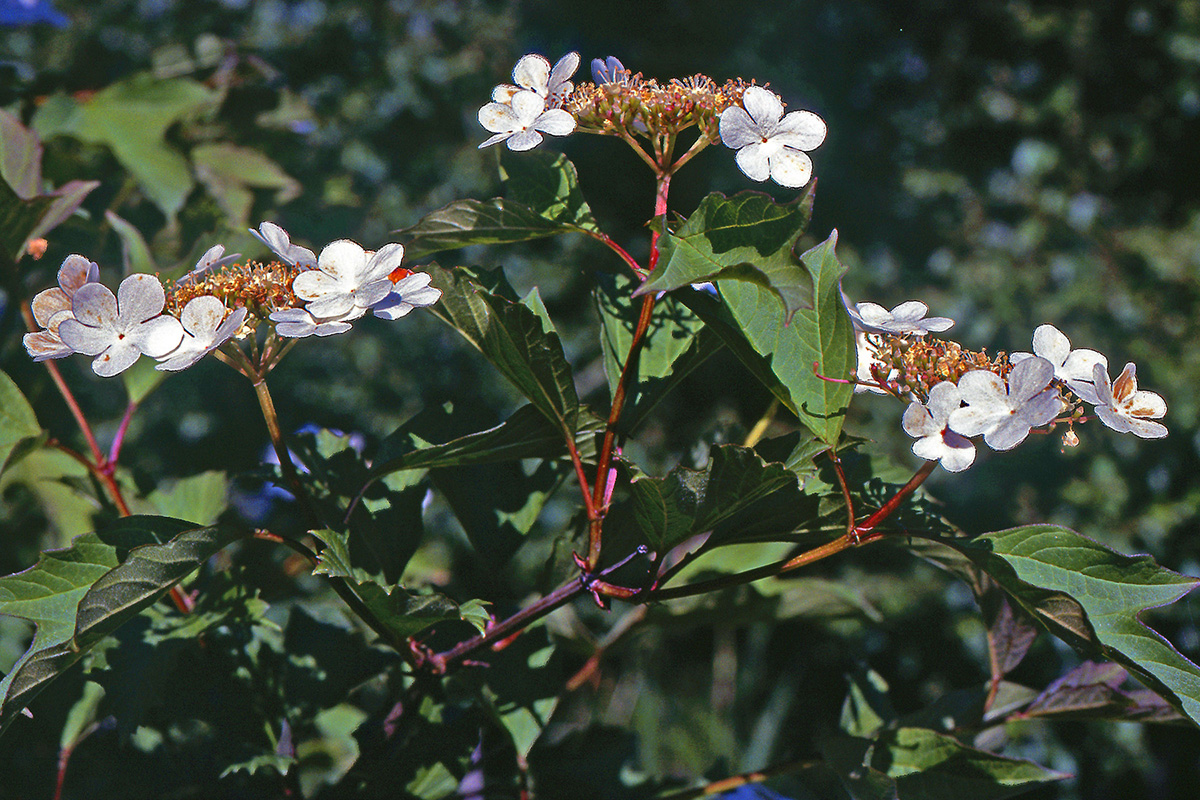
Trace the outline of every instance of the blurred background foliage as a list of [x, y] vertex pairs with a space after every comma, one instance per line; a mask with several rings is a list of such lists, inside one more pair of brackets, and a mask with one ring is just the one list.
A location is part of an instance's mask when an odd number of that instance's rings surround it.
[[[1135, 360], [1141, 384], [1168, 399], [1170, 437], [1148, 444], [1086, 425], [1077, 449], [1046, 436], [928, 485], [950, 520], [972, 534], [1037, 521], [1062, 523], [1125, 552], [1148, 552], [1171, 569], [1200, 574], [1198, 414], [1200, 375], [1200, 2], [760, 2], [354, 2], [335, 0], [57, 0], [63, 20], [0, 28], [0, 103], [44, 136], [46, 181], [99, 180], [82, 213], [57, 229], [41, 262], [22, 261], [25, 297], [49, 285], [64, 255], [79, 251], [100, 262], [109, 286], [130, 264], [178, 276], [211, 244], [262, 257], [245, 227], [269, 218], [310, 246], [349, 236], [372, 248], [449, 200], [497, 195], [496, 152], [480, 152], [476, 111], [522, 53], [616, 55], [630, 68], [661, 79], [698, 73], [766, 82], [789, 103], [824, 115], [831, 135], [814, 157], [818, 183], [813, 242], [836, 226], [851, 297], [891, 305], [915, 297], [958, 322], [953, 336], [967, 347], [1023, 351], [1043, 321], [1110, 358], [1110, 373]], [[899, 552], [875, 547], [809, 573], [825, 580], [791, 587], [791, 602], [753, 605], [765, 613], [657, 610], [610, 649], [595, 682], [571, 694], [530, 760], [559, 777], [545, 796], [609, 796], [622, 767], [655, 778], [742, 770], [805, 754], [805, 731], [835, 725], [849, 673], [869, 667], [884, 677], [902, 714], [987, 677], [982, 627], [967, 589]], [[353, 336], [303, 343], [272, 377], [285, 428], [317, 423], [376, 440], [419, 411], [448, 401], [498, 421], [517, 399], [455, 335], [427, 314], [398, 325], [368, 319]], [[136, 414], [123, 461], [142, 490], [210, 470], [253, 473], [267, 445], [250, 388], [210, 359], [164, 383]], [[72, 796], [263, 796], [251, 769], [218, 782], [203, 751], [170, 748], [205, 729], [222, 748], [255, 735], [257, 690], [248, 682], [225, 697], [221, 721], [156, 708], [136, 734], [103, 729], [79, 746], [67, 782]], [[1069, 722], [1012, 729], [1010, 749], [1075, 776], [1031, 795], [1044, 798], [1191, 797], [1200, 781], [1200, 735], [1191, 730]], [[519, 291], [538, 286], [576, 368], [581, 396], [607, 402], [590, 273], [614, 268], [607, 253], [588, 241], [559, 239], [501, 250], [460, 252], [443, 263], [502, 265]], [[498, 567], [470, 547], [442, 502], [427, 511], [428, 540], [411, 569], [457, 598], [484, 597], [501, 612], [561, 579], [571, 495], [564, 492], [510, 563]], [[740, 440], [770, 402], [729, 356], [711, 359], [657, 410], [626, 453], [650, 472], [689, 462], [709, 443]], [[638, 256], [644, 252], [653, 181], [618, 142], [576, 136], [561, 142], [603, 227]], [[27, 460], [0, 483], [0, 573], [13, 572], [91, 527], [93, 510], [58, 501]], [[64, 719], [81, 688], [54, 689], [2, 742], [0, 797], [49, 797]], [[336, 617], [314, 584], [280, 555], [250, 547], [234, 556], [295, 642], [316, 630], [307, 613]], [[78, 434], [44, 370], [23, 353], [14, 296], [5, 296], [0, 365], [24, 389], [51, 434], [73, 442]], [[220, 692], [219, 676], [240, 665], [250, 676], [268, 673], [257, 640], [159, 666], [162, 686]], [[673, 185], [673, 208], [686, 216], [707, 192], [751, 189], [723, 148], [710, 148]], [[619, 616], [581, 607], [560, 612], [549, 625], [576, 670]], [[879, 441], [901, 465], [914, 466], [895, 403], [859, 399], [847, 430]], [[120, 386], [95, 380], [81, 358], [63, 366], [101, 432], [114, 430], [125, 402]], [[1153, 624], [1195, 660], [1200, 648], [1194, 599], [1154, 615]], [[1043, 640], [1016, 677], [1041, 687], [1074, 661], [1072, 653]], [[249, 478], [232, 484], [235, 514], [261, 520], [271, 499]], [[318, 724], [333, 764], [357, 721], [329, 713]], [[0, 668], [17, 658], [29, 634], [23, 625], [0, 619]]]

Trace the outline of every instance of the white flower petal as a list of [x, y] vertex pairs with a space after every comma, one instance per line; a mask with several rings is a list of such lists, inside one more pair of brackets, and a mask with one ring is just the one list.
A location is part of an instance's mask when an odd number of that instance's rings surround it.
[[478, 145], [479, 150], [504, 141], [511, 137], [512, 133], [510, 132], [506, 132], [504, 133], [497, 133]]
[[36, 363], [44, 360], [61, 358], [72, 355], [75, 351], [64, 343], [60, 336], [55, 332], [48, 330], [39, 331], [25, 334], [23, 338], [23, 343], [28, 353]]
[[1054, 376], [1054, 365], [1045, 358], [1036, 357], [1019, 362], [1014, 366], [1008, 376], [1008, 395], [1018, 407], [1045, 389]]
[[811, 176], [813, 167], [811, 159], [804, 153], [797, 150], [784, 148], [769, 158], [770, 177], [779, 185], [790, 188], [799, 188], [807, 184]]
[[521, 92], [513, 96], [510, 104], [521, 126], [526, 127], [532, 124], [546, 109], [545, 98], [533, 92]]
[[363, 248], [353, 241], [343, 239], [332, 242], [323, 248], [317, 262], [317, 269], [343, 283], [355, 283], [364, 271], [368, 262], [368, 258]]
[[261, 241], [286, 263], [304, 269], [316, 268], [316, 256], [311, 250], [291, 243], [289, 235], [279, 226], [270, 222], [262, 222], [258, 230], [250, 229], [250, 233]]
[[50, 319], [64, 311], [70, 311], [72, 306], [71, 297], [62, 288], [54, 287], [38, 293], [31, 302], [31, 309], [35, 319], [41, 327], [48, 328]]
[[83, 324], [94, 327], [107, 326], [113, 326], [117, 317], [117, 299], [107, 287], [98, 283], [90, 283], [83, 286], [77, 291], [72, 299], [72, 310], [75, 318]]
[[769, 160], [765, 152], [765, 147], [761, 142], [756, 142], [739, 149], [734, 157], [737, 165], [745, 175], [753, 180], [761, 182], [767, 180], [771, 173]]
[[125, 278], [118, 287], [117, 298], [120, 322], [124, 326], [146, 321], [162, 313], [165, 303], [165, 290], [156, 276], [142, 273], [135, 273]]
[[184, 332], [179, 320], [171, 316], [163, 315], [148, 320], [134, 327], [127, 336], [127, 340], [142, 353], [153, 358], [159, 358], [171, 352], [180, 345]]
[[1052, 325], [1044, 324], [1035, 329], [1032, 342], [1034, 353], [1039, 356], [1051, 362], [1056, 368], [1063, 365], [1071, 351], [1070, 342], [1068, 338]]
[[389, 276], [396, 268], [401, 266], [404, 255], [404, 246], [398, 243], [388, 243], [378, 250], [370, 259], [363, 273], [363, 279], [370, 280]]
[[560, 86], [568, 81], [574, 74], [577, 70], [580, 64], [580, 56], [578, 52], [569, 52], [562, 57], [555, 65], [548, 78], [548, 82], [551, 92], [557, 91]]
[[827, 134], [827, 126], [825, 122], [819, 115], [807, 110], [799, 110], [788, 113], [780, 122], [772, 138], [778, 139], [787, 146], [806, 151], [810, 151], [822, 144]]
[[516, 133], [508, 137], [507, 145], [510, 150], [519, 152], [529, 150], [535, 147], [543, 141], [543, 137], [540, 133], [530, 130]]
[[124, 371], [134, 364], [139, 358], [141, 353], [134, 345], [122, 343], [113, 345], [96, 357], [92, 363], [92, 369], [99, 377], [112, 377]]
[[783, 115], [783, 105], [781, 100], [772, 92], [761, 87], [753, 86], [745, 90], [742, 97], [742, 104], [760, 131], [765, 136], [770, 136]]
[[728, 148], [739, 149], [756, 142], [761, 142], [763, 138], [762, 133], [745, 110], [737, 106], [731, 106], [723, 111], [719, 119], [719, 130], [722, 141]]
[[572, 115], [562, 109], [551, 109], [538, 116], [532, 125], [535, 130], [548, 134], [558, 136], [566, 136], [573, 132], [576, 126], [576, 120]]
[[97, 264], [78, 254], [71, 254], [64, 260], [57, 274], [59, 286], [68, 296], [72, 296], [83, 284], [99, 281], [99, 269]]
[[544, 96], [547, 92], [551, 67], [550, 63], [545, 57], [535, 54], [529, 54], [522, 57], [517, 63], [513, 72], [513, 78], [515, 83], [529, 90], [535, 91]]
[[478, 115], [478, 119], [481, 125], [487, 130], [498, 133], [505, 132], [511, 132], [519, 128], [516, 113], [510, 105], [499, 103], [489, 103], [480, 108]]

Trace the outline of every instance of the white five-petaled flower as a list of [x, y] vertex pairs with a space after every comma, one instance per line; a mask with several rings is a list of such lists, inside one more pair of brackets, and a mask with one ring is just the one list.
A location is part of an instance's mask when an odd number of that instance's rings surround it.
[[1010, 362], [1017, 363], [1035, 355], [1050, 361], [1054, 368], [1055, 377], [1062, 381], [1080, 398], [1094, 405], [1099, 403], [1093, 378], [1094, 365], [1102, 365], [1107, 376], [1107, 359], [1102, 353], [1088, 349], [1071, 350], [1070, 340], [1052, 325], [1044, 324], [1035, 330], [1032, 342], [1033, 353], [1016, 352], [1010, 355]]
[[522, 91], [531, 91], [542, 98], [546, 107], [555, 108], [571, 93], [574, 87], [570, 79], [579, 67], [580, 57], [576, 51], [563, 56], [552, 68], [548, 60], [541, 55], [529, 54], [522, 57], [517, 63], [513, 72], [513, 79], [516, 85], [501, 84], [493, 90], [492, 99], [495, 103], [504, 104], [510, 103], [515, 95]]
[[65, 259], [57, 273], [59, 286], [39, 292], [30, 303], [35, 320], [44, 329], [24, 335], [23, 343], [30, 355], [37, 361], [60, 358], [73, 354], [74, 350], [64, 343], [59, 334], [59, 327], [63, 321], [74, 318], [71, 304], [75, 294], [84, 284], [97, 282], [99, 273], [98, 265], [80, 255], [72, 254]]
[[162, 285], [154, 275], [136, 273], [123, 280], [116, 296], [106, 287], [99, 283], [86, 283], [75, 292], [72, 304], [74, 319], [64, 320], [59, 327], [59, 336], [74, 352], [97, 357], [92, 364], [93, 370], [102, 377], [110, 377], [127, 369], [143, 354], [156, 358], [164, 356], [180, 345], [184, 332], [179, 320], [162, 314], [165, 303], [165, 293]]
[[945, 317], [924, 317], [928, 310], [927, 305], [919, 301], [906, 301], [889, 311], [877, 304], [868, 302], [852, 304], [843, 297], [854, 328], [859, 331], [886, 334], [923, 336], [931, 332], [941, 332], [947, 330], [955, 324], [953, 320]]
[[975, 457], [975, 448], [970, 440], [950, 429], [948, 424], [951, 414], [961, 406], [962, 397], [959, 388], [951, 381], [944, 381], [931, 388], [926, 405], [915, 401], [909, 405], [904, 414], [902, 423], [904, 431], [917, 439], [912, 448], [914, 455], [929, 461], [938, 460], [942, 467], [951, 472], [960, 472], [971, 466]]
[[1015, 364], [1008, 376], [1008, 382], [991, 372], [980, 370], [968, 372], [959, 379], [958, 386], [962, 399], [967, 405], [950, 413], [949, 426], [952, 431], [967, 437], [983, 434], [986, 443], [993, 449], [999, 451], [1012, 449], [1027, 437], [1031, 428], [1046, 424], [1056, 417], [1062, 407], [1062, 401], [1056, 389], [1047, 387], [1054, 376], [1054, 366], [1044, 358], [1032, 357]]
[[825, 122], [817, 115], [809, 111], [793, 111], [784, 116], [782, 102], [774, 93], [761, 87], [752, 86], [743, 91], [742, 106], [732, 106], [721, 112], [719, 130], [722, 141], [726, 146], [737, 150], [735, 160], [740, 169], [753, 180], [763, 182], [769, 177], [782, 186], [797, 189], [807, 184], [812, 172], [812, 161], [804, 151], [812, 151], [824, 141], [827, 130]]
[[507, 103], [492, 102], [483, 106], [478, 113], [479, 124], [495, 134], [479, 145], [480, 149], [506, 140], [509, 150], [522, 151], [531, 149], [543, 141], [543, 133], [558, 136], [566, 136], [574, 131], [576, 124], [574, 117], [566, 111], [558, 108], [547, 109], [545, 99], [534, 91], [517, 91]]
[[298, 298], [307, 301], [305, 309], [314, 319], [347, 322], [363, 317], [366, 311], [387, 297], [393, 287], [389, 275], [402, 261], [404, 250], [402, 245], [393, 243], [386, 245], [377, 252], [368, 252], [355, 242], [348, 240], [338, 240], [323, 248], [317, 260], [317, 269], [302, 272], [293, 280], [292, 291]]
[[1165, 426], [1152, 420], [1164, 417], [1167, 409], [1164, 399], [1156, 393], [1137, 389], [1136, 366], [1130, 361], [1115, 381], [1111, 383], [1105, 365], [1097, 364], [1093, 367], [1093, 379], [1098, 399], [1095, 410], [1097, 415], [1105, 425], [1119, 432], [1131, 432], [1140, 437], [1148, 439], [1165, 437], [1169, 431]]
[[233, 337], [244, 323], [248, 310], [243, 307], [230, 312], [218, 298], [209, 295], [192, 298], [184, 307], [180, 315], [180, 321], [184, 330], [183, 338], [178, 347], [162, 358], [156, 369], [167, 371], [176, 371], [188, 368]]
[[312, 269], [317, 267], [317, 257], [311, 250], [291, 243], [289, 235], [279, 226], [270, 222], [263, 222], [258, 230], [250, 229], [250, 233], [256, 237], [275, 253], [285, 263], [304, 269]]
[[373, 315], [392, 321], [406, 315], [415, 308], [431, 306], [439, 300], [442, 294], [441, 290], [429, 285], [432, 277], [428, 272], [414, 272], [400, 279], [392, 289], [390, 294], [381, 302], [373, 307]]

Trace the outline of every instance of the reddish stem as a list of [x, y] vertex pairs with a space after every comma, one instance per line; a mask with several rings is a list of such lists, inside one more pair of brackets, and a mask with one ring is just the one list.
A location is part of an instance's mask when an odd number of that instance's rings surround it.
[[645, 272], [644, 268], [622, 247], [607, 235], [600, 231], [596, 230], [584, 230], [586, 234], [608, 246], [621, 260], [627, 264], [639, 280], [644, 278]]

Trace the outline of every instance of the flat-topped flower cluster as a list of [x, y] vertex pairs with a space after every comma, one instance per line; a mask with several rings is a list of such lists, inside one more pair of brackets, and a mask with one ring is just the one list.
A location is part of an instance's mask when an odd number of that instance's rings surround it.
[[659, 168], [668, 168], [677, 133], [694, 126], [700, 133], [689, 153], [718, 141], [737, 151], [736, 162], [745, 175], [760, 182], [770, 178], [784, 187], [803, 187], [811, 177], [812, 164], [807, 153], [820, 145], [826, 136], [826, 125], [819, 116], [807, 110], [784, 114], [783, 100], [770, 90], [735, 78], [721, 84], [701, 74], [662, 83], [626, 69], [616, 57], [592, 60], [593, 82], [575, 86], [571, 80], [580, 63], [579, 53], [569, 53], [553, 65], [537, 53], [521, 57], [513, 72], [514, 85], [506, 84], [495, 87], [491, 101], [479, 110], [480, 125], [494, 134], [480, 145], [480, 149], [504, 141], [512, 151], [528, 150], [543, 142], [543, 134], [566, 136], [576, 131], [618, 136], [632, 144], [639, 138], [652, 142]]
[[389, 243], [378, 251], [367, 251], [351, 240], [332, 241], [317, 257], [311, 250], [292, 243], [286, 231], [267, 221], [252, 233], [273, 251], [278, 261], [237, 263], [238, 255], [225, 256], [222, 244], [209, 249], [186, 276], [166, 286], [155, 275], [136, 273], [124, 278], [115, 294], [100, 282], [98, 265], [81, 255], [68, 255], [58, 272], [58, 286], [39, 293], [32, 301], [32, 312], [41, 329], [24, 336], [25, 348], [36, 361], [66, 357], [76, 353], [94, 357], [93, 371], [108, 378], [126, 370], [143, 355], [158, 360], [157, 370], [182, 371], [230, 341], [253, 336], [261, 325], [272, 335], [287, 338], [331, 335], [349, 331], [353, 322], [369, 312], [391, 321], [437, 301], [442, 293], [430, 285], [431, 275], [402, 268], [403, 246]]
[[1166, 415], [1166, 404], [1158, 394], [1137, 388], [1135, 364], [1128, 363], [1114, 383], [1109, 377], [1107, 357], [1091, 349], [1072, 349], [1069, 339], [1052, 325], [1040, 325], [1033, 334], [1032, 353], [1019, 352], [992, 358], [947, 341], [925, 340], [928, 333], [949, 330], [954, 321], [943, 317], [926, 317], [927, 305], [909, 300], [890, 311], [873, 303], [851, 303], [846, 301], [857, 338], [856, 390], [891, 395], [910, 401], [902, 422], [904, 430], [916, 439], [912, 452], [953, 472], [967, 469], [976, 458], [972, 438], [980, 436], [992, 450], [1010, 450], [1025, 440], [1032, 430], [1068, 425], [1065, 442], [1076, 442], [1073, 425], [1087, 421], [1084, 404], [1092, 405], [1095, 417], [1111, 429], [1149, 439], [1166, 436], [1168, 428], [1156, 421]]

